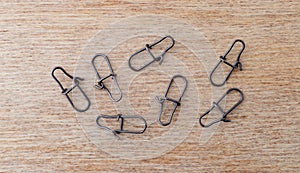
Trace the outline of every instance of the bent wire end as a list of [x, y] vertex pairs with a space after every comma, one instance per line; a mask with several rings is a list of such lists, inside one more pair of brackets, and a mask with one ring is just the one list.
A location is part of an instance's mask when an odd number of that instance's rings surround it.
[[[104, 115], [100, 114], [102, 115], [99, 115], [96, 119], [96, 123], [98, 127], [108, 131], [112, 132], [115, 137], [119, 140], [120, 138], [115, 131], [107, 127], [100, 124], [99, 120], [102, 118], [112, 118], [110, 116]], [[113, 118], [115, 118], [114, 116]]]

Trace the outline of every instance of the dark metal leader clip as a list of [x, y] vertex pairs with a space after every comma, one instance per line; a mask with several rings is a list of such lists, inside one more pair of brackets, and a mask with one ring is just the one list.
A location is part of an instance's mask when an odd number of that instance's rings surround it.
[[[137, 134], [141, 134], [144, 133], [147, 127], [147, 124], [145, 119], [141, 116], [128, 116], [119, 114], [117, 115], [100, 115], [96, 118], [96, 122], [98, 126], [99, 127], [106, 130], [111, 131], [119, 140], [119, 138], [118, 134], [123, 133]], [[142, 120], [144, 124], [144, 128], [141, 130], [140, 131], [124, 130], [124, 119], [128, 119], [129, 118], [134, 118]], [[99, 121], [101, 118], [110, 119], [117, 119], [118, 121], [121, 120], [120, 123], [120, 128], [116, 130], [113, 130], [108, 127], [101, 125]]]
[[[184, 76], [178, 75], [174, 75], [176, 76], [173, 76], [169, 83], [166, 91], [163, 97], [156, 97], [156, 100], [161, 104], [160, 113], [158, 117], [158, 121], [160, 125], [165, 126], [169, 125], [171, 122], [174, 114], [178, 106], [180, 106], [181, 99], [183, 96], [188, 84], [187, 80]], [[167, 96], [172, 84], [176, 78], [181, 78], [184, 82], [184, 86], [178, 99], [174, 99], [170, 98]], [[169, 101], [173, 103], [173, 109], [169, 117], [167, 122], [162, 122], [161, 117], [162, 117], [163, 109], [163, 105], [165, 101]]]
[[[243, 52], [245, 48], [245, 44], [242, 40], [236, 39], [238, 40], [235, 40], [229, 49], [225, 54], [224, 56], [220, 56], [220, 60], [218, 64], [215, 66], [210, 74], [209, 78], [212, 85], [217, 86], [223, 86], [225, 83], [227, 81], [234, 70], [234, 69], [239, 68], [240, 72], [242, 69], [242, 63], [240, 61], [240, 57]], [[223, 82], [218, 84], [216, 83], [212, 80], [212, 76], [213, 74], [222, 62], [231, 67], [231, 69], [227, 75]], [[238, 43], [239, 41], [242, 45], [242, 47], [237, 57], [235, 64], [230, 64], [230, 63], [226, 61], [226, 57], [230, 52], [232, 50], [236, 43]]]
[[[226, 122], [230, 122], [230, 120], [226, 119], [228, 114], [234, 110], [239, 104], [241, 104], [244, 99], [244, 97], [242, 91], [236, 88], [232, 88], [228, 90], [217, 102], [213, 102], [213, 104], [211, 108], [206, 112], [200, 116], [199, 121], [200, 125], [203, 127], [208, 127], [212, 125], [221, 121]], [[234, 91], [238, 92], [240, 95], [240, 100], [229, 109], [230, 110], [225, 111], [221, 108], [219, 104], [229, 93], [234, 92]], [[218, 120], [213, 121], [207, 124], [203, 124], [202, 119], [202, 118], [210, 113], [214, 108], [216, 108], [222, 112], [222, 117]]]
[[[86, 94], [85, 93], [79, 85], [79, 80], [83, 81], [82, 80], [84, 79], [78, 77], [74, 77], [72, 76], [68, 73], [61, 67], [55, 67], [52, 71], [52, 76], [59, 85], [62, 90], [62, 94], [66, 96], [71, 105], [76, 111], [80, 112], [84, 112], [89, 109], [90, 105], [90, 101]], [[76, 87], [78, 88], [87, 101], [87, 105], [84, 109], [80, 109], [76, 107], [71, 99], [68, 94]], [[72, 86], [69, 88], [64, 88], [60, 81], [57, 79], [54, 73], [56, 70], [60, 70], [68, 77], [73, 80], [73, 86]]]
[[[93, 58], [91, 62], [94, 70], [98, 79], [98, 83], [95, 86], [95, 88], [100, 89], [98, 90], [104, 89], [108, 94], [111, 100], [116, 102], [120, 101], [122, 97], [122, 93], [117, 81], [116, 76], [116, 75], [113, 70], [110, 62], [108, 58], [105, 54], [96, 54], [94, 58]], [[95, 59], [98, 57], [103, 57], [105, 59], [110, 70], [110, 74], [102, 78], [100, 76], [96, 67], [95, 66]], [[114, 98], [112, 95], [110, 90], [104, 85], [103, 81], [109, 78], [110, 78], [113, 80], [113, 81], [119, 92], [119, 96], [118, 98]]]
[[[139, 50], [130, 56], [129, 61], [128, 59], [128, 64], [130, 68], [134, 71], [139, 71], [143, 69], [151, 64], [156, 61], [160, 61], [159, 62], [160, 65], [163, 61], [163, 56], [174, 46], [175, 42], [175, 40], [170, 36], [166, 36], [151, 44], [147, 44], [144, 46], [146, 47]], [[143, 51], [147, 51], [150, 55], [152, 58], [152, 60], [146, 63], [142, 66], [138, 68], [133, 67], [131, 63], [132, 58]], [[158, 56], [157, 57], [153, 55], [151, 51], [152, 47], [153, 47], [158, 44], [165, 40], [165, 39], [169, 38], [171, 41], [172, 42], [170, 46], [168, 47]]]

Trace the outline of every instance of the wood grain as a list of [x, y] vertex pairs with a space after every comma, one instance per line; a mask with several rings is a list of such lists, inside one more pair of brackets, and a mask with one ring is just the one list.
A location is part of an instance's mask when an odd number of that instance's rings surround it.
[[[300, 82], [300, 1], [295, 0], [285, 1], [274, 0], [262, 1], [216, 1], [144, 1], [137, 2], [123, 1], [63, 1], [55, 2], [27, 1], [1, 1], [0, 6], [0, 77], [1, 106], [0, 113], [0, 172], [145, 172], [269, 172], [300, 172], [300, 98], [299, 94]], [[236, 123], [223, 123], [207, 144], [201, 146], [197, 140], [199, 126], [195, 126], [186, 140], [170, 152], [156, 158], [144, 160], [128, 160], [115, 158], [100, 150], [87, 139], [76, 119], [74, 112], [59, 93], [56, 85], [50, 75], [52, 68], [61, 64], [69, 71], [73, 71], [84, 46], [98, 31], [110, 24], [127, 17], [141, 14], [156, 14], [165, 15], [185, 22], [201, 30], [215, 50], [217, 55], [221, 55], [234, 38], [241, 38], [248, 44], [243, 56], [244, 72], [235, 73], [235, 78], [228, 83], [227, 88], [238, 86], [244, 91], [246, 98], [239, 111], [231, 114]]]

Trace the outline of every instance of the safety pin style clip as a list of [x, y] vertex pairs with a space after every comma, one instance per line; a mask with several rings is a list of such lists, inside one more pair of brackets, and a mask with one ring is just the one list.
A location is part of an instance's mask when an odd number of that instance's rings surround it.
[[[166, 126], [170, 124], [172, 120], [174, 114], [177, 108], [177, 107], [181, 105], [181, 103], [180, 103], [188, 84], [187, 80], [184, 76], [178, 75], [174, 75], [176, 76], [173, 76], [169, 83], [166, 91], [163, 97], [156, 97], [157, 102], [159, 102], [161, 104], [160, 111], [158, 118], [158, 123], [163, 126]], [[184, 82], [184, 86], [182, 91], [181, 89], [181, 93], [178, 99], [169, 98], [168, 95], [169, 91], [171, 87], [171, 86], [176, 78], [181, 78]], [[163, 106], [165, 101], [169, 101], [173, 103], [173, 108], [171, 113], [169, 117], [167, 122], [162, 122], [161, 118], [162, 116], [163, 110]]]
[[[94, 58], [92, 59], [91, 63], [96, 74], [98, 81], [98, 82], [95, 86], [95, 88], [100, 89], [98, 90], [104, 89], [108, 94], [111, 100], [116, 102], [120, 101], [122, 97], [122, 93], [118, 83], [117, 80], [116, 75], [113, 70], [110, 62], [108, 58], [105, 54], [96, 54]], [[98, 57], [103, 57], [106, 61], [110, 71], [110, 74], [102, 78], [100, 76], [96, 67], [95, 66], [95, 59]], [[119, 94], [119, 96], [118, 98], [114, 98], [112, 95], [110, 90], [104, 85], [103, 81], [109, 78], [110, 78], [113, 80], [113, 81], [118, 90]]]
[[[147, 127], [147, 123], [145, 119], [141, 116], [128, 116], [120, 114], [116, 115], [99, 115], [96, 119], [96, 124], [101, 128], [110, 131], [119, 139], [120, 139], [118, 135], [118, 134], [123, 133], [136, 134], [140, 134], [144, 133]], [[142, 120], [144, 124], [144, 126], [142, 130], [138, 131], [124, 130], [124, 119], [128, 119], [129, 118], [133, 119], [134, 118]], [[110, 119], [117, 119], [118, 122], [120, 119], [120, 128], [115, 130], [113, 130], [108, 127], [101, 125], [99, 121], [101, 118]]]
[[[170, 36], [164, 36], [159, 40], [151, 44], [147, 44], [144, 46], [146, 47], [139, 50], [130, 56], [129, 61], [128, 59], [128, 64], [130, 68], [134, 71], [139, 71], [143, 70], [143, 69], [151, 64], [156, 61], [159, 61], [159, 64], [162, 64], [164, 55], [174, 46], [175, 42], [175, 40]], [[131, 63], [132, 58], [143, 51], [147, 51], [153, 59], [153, 60], [150, 61], [146, 63], [142, 66], [138, 68], [134, 68]], [[172, 42], [170, 46], [168, 47], [158, 56], [157, 57], [153, 55], [153, 53], [151, 51], [152, 47], [153, 47], [158, 44], [165, 40], [165, 39], [169, 38], [171, 41]]]
[[[230, 120], [226, 119], [228, 114], [234, 110], [237, 106], [243, 102], [244, 98], [242, 91], [237, 88], [232, 88], [228, 90], [217, 102], [213, 102], [213, 104], [211, 108], [206, 112], [200, 116], [199, 121], [200, 125], [203, 127], [208, 127], [214, 124], [222, 121], [225, 122], [230, 122]], [[227, 111], [223, 111], [225, 110], [218, 104], [230, 93], [235, 91], [238, 92], [240, 95], [240, 100], [235, 104]], [[223, 114], [221, 118], [218, 120], [212, 121], [212, 122], [207, 124], [203, 124], [202, 119], [202, 118], [210, 113], [214, 108], [218, 108], [222, 113]]]
[[[210, 74], [209, 78], [212, 85], [217, 86], [223, 86], [225, 83], [227, 81], [234, 70], [234, 69], [238, 68], [241, 72], [242, 68], [242, 63], [240, 61], [240, 57], [243, 52], [245, 48], [245, 44], [242, 40], [238, 39], [236, 40], [235, 40], [231, 46], [227, 51], [224, 56], [220, 56], [220, 60], [218, 64], [214, 67]], [[227, 75], [223, 82], [218, 84], [213, 81], [212, 78], [213, 74], [222, 62], [231, 67], [231, 69]], [[226, 57], [230, 52], [232, 50], [236, 43], [238, 43], [239, 41], [242, 45], [242, 47], [237, 57], [235, 64], [230, 64], [227, 60], [226, 62]]]
[[[89, 109], [90, 105], [90, 101], [89, 99], [85, 93], [82, 89], [79, 84], [79, 79], [80, 81], [84, 80], [83, 78], [75, 77], [72, 76], [68, 73], [61, 67], [55, 67], [52, 71], [52, 76], [59, 85], [62, 91], [62, 94], [66, 96], [71, 105], [76, 111], [80, 112], [84, 112]], [[82, 109], [80, 109], [76, 107], [71, 99], [68, 94], [76, 87], [78, 88], [87, 101], [87, 105], [86, 108]], [[56, 70], [60, 70], [68, 77], [73, 80], [73, 86], [72, 86], [69, 88], [64, 88], [60, 81], [56, 78], [55, 74], [54, 74]]]

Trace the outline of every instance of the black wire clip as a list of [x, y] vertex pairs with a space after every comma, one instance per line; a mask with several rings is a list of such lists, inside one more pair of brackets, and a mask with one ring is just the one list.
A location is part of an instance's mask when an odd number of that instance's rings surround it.
[[[163, 56], [174, 46], [175, 42], [175, 40], [170, 36], [164, 36], [164, 37], [157, 41], [151, 44], [147, 44], [144, 46], [146, 47], [139, 50], [130, 56], [129, 61], [128, 59], [128, 64], [130, 68], [134, 71], [139, 71], [143, 69], [151, 64], [156, 61], [159, 61], [159, 64], [162, 64], [163, 60]], [[133, 67], [131, 63], [132, 58], [143, 51], [147, 51], [153, 59], [153, 60], [150, 61], [146, 63], [142, 66], [138, 68]], [[152, 47], [153, 47], [160, 43], [166, 39], [169, 38], [171, 41], [171, 45], [164, 50], [159, 56], [154, 56], [152, 52], [151, 51]]]
[[[66, 96], [71, 105], [76, 111], [80, 112], [84, 112], [89, 109], [90, 105], [90, 101], [86, 94], [85, 93], [82, 89], [79, 84], [79, 79], [80, 81], [84, 80], [83, 78], [75, 77], [72, 76], [68, 73], [61, 67], [55, 67], [52, 71], [52, 76], [59, 85], [62, 91], [62, 94]], [[84, 109], [80, 109], [76, 107], [71, 99], [68, 94], [76, 87], [78, 88], [87, 101], [87, 105]], [[64, 88], [60, 81], [56, 78], [55, 74], [54, 74], [56, 70], [60, 70], [68, 77], [73, 80], [73, 86], [72, 86], [69, 88]]]
[[[217, 86], [223, 86], [225, 83], [227, 81], [234, 70], [234, 69], [239, 68], [240, 72], [242, 69], [242, 63], [240, 61], [240, 57], [243, 52], [245, 48], [245, 44], [242, 40], [238, 39], [236, 40], [235, 40], [231, 46], [227, 51], [224, 56], [220, 56], [220, 60], [218, 64], [214, 67], [210, 74], [209, 78], [212, 85]], [[222, 62], [231, 67], [231, 69], [227, 75], [223, 82], [218, 84], [213, 81], [212, 78], [213, 74]], [[242, 47], [237, 57], [236, 61], [234, 65], [226, 61], [226, 57], [230, 52], [232, 50], [236, 43], [238, 43], [239, 41], [242, 45]]]
[[[157, 102], [159, 102], [161, 104], [160, 111], [158, 118], [158, 123], [163, 126], [166, 126], [170, 124], [172, 120], [174, 114], [177, 108], [177, 107], [181, 105], [181, 103], [180, 103], [188, 84], [187, 80], [184, 76], [178, 75], [174, 75], [176, 76], [173, 76], [169, 83], [166, 91], [163, 97], [156, 97]], [[174, 99], [170, 98], [167, 96], [171, 87], [172, 84], [176, 78], [181, 78], [184, 82], [184, 86], [178, 99]], [[163, 109], [164, 105], [163, 107], [165, 101], [169, 101], [173, 103], [173, 108], [171, 113], [169, 117], [167, 122], [162, 122], [161, 117], [162, 117]]]
[[[119, 114], [117, 115], [99, 115], [96, 119], [96, 124], [101, 128], [110, 131], [119, 139], [120, 139], [118, 135], [118, 134], [123, 133], [136, 134], [140, 134], [144, 133], [147, 127], [147, 123], [145, 119], [141, 116], [130, 116]], [[124, 130], [124, 119], [129, 119], [127, 118], [135, 119], [133, 118], [142, 120], [144, 124], [144, 128], [141, 130], [140, 131]], [[101, 125], [99, 121], [101, 118], [108, 119], [117, 119], [118, 122], [120, 119], [120, 128], [115, 130], [112, 130], [111, 128]]]
[[[103, 89], [107, 92], [111, 100], [116, 102], [120, 101], [122, 97], [122, 93], [118, 83], [117, 80], [116, 76], [117, 76], [114, 72], [112, 68], [111, 64], [108, 58], [105, 54], [96, 54], [92, 60], [91, 63], [94, 70], [96, 74], [98, 81], [98, 82], [95, 86], [95, 88], [100, 90]], [[100, 76], [96, 67], [95, 66], [95, 59], [98, 57], [103, 57], [106, 61], [110, 71], [110, 74], [102, 78]], [[110, 90], [104, 85], [103, 81], [109, 78], [110, 78], [113, 80], [113, 81], [118, 90], [119, 94], [119, 96], [118, 98], [114, 98], [112, 95]]]
[[[242, 103], [244, 99], [244, 95], [243, 95], [242, 91], [237, 88], [232, 88], [228, 90], [217, 102], [213, 102], [213, 104], [211, 108], [206, 112], [200, 116], [199, 121], [200, 125], [203, 127], [208, 127], [212, 125], [221, 121], [226, 122], [230, 122], [230, 120], [226, 119], [228, 114], [234, 110], [238, 105]], [[240, 94], [240, 98], [238, 102], [232, 106], [229, 110], [225, 111], [224, 110], [219, 104], [227, 95], [234, 91], [238, 92]], [[223, 114], [221, 118], [218, 120], [213, 121], [207, 124], [203, 124], [202, 119], [202, 118], [210, 113], [214, 108], [218, 108], [222, 113]]]

